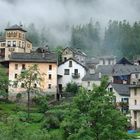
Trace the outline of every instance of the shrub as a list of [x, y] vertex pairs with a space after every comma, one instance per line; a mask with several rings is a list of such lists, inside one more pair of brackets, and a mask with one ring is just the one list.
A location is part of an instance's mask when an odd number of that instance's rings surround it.
[[51, 110], [47, 112], [46, 113], [46, 118], [44, 122], [43, 123], [42, 127], [49, 130], [50, 129], [55, 129], [60, 128], [60, 124], [63, 120], [66, 113], [66, 110], [63, 110], [59, 109], [57, 110]]
[[33, 101], [38, 107], [39, 112], [43, 113], [48, 109], [48, 105], [47, 96], [37, 96], [33, 98]]
[[65, 90], [66, 92], [70, 92], [74, 94], [76, 94], [78, 92], [79, 88], [79, 86], [75, 83], [68, 83]]
[[43, 123], [43, 128], [47, 129], [48, 130], [52, 129], [56, 129], [60, 127], [60, 122], [58, 118], [55, 116], [51, 115], [47, 117]]
[[35, 123], [38, 123], [42, 121], [44, 117], [44, 115], [40, 113], [31, 113], [30, 116], [31, 121]]

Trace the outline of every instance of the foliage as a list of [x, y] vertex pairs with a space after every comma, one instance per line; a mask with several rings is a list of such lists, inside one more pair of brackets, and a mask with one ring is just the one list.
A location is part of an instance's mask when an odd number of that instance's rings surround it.
[[65, 91], [68, 92], [72, 92], [70, 93], [76, 94], [78, 91], [79, 87], [76, 83], [72, 82], [73, 83], [68, 83], [66, 86], [66, 87]]
[[62, 53], [63, 47], [62, 46], [58, 46], [53, 50], [57, 53], [58, 59], [58, 63], [61, 63], [62, 61]]
[[8, 87], [9, 83], [7, 69], [5, 68], [1, 65], [0, 66], [0, 96], [6, 98], [8, 98]]
[[22, 72], [21, 73], [17, 79], [17, 80], [16, 82], [24, 84], [24, 88], [26, 91], [28, 95], [28, 118], [29, 120], [30, 106], [30, 98], [31, 94], [30, 96], [31, 93], [35, 93], [39, 91], [39, 87], [41, 83], [42, 79], [43, 81], [42, 75], [44, 75], [40, 73], [38, 67], [39, 66], [35, 64], [31, 66], [27, 69], [26, 69]]
[[39, 95], [41, 96], [35, 96], [33, 99], [33, 100], [38, 107], [38, 111], [42, 113], [45, 113], [47, 111], [48, 107], [48, 96], [43, 96]]
[[127, 139], [128, 137], [126, 133], [127, 121], [127, 119], [122, 113], [115, 109], [115, 105], [113, 101], [113, 96], [111, 92], [106, 91], [104, 86], [98, 86], [100, 87], [95, 87], [92, 91], [88, 91], [82, 88], [79, 91], [78, 95], [76, 96], [71, 104], [70, 110], [68, 114], [66, 116], [61, 126], [64, 131], [64, 135], [66, 139], [71, 140], [82, 140], [86, 139], [91, 140], [93, 139], [98, 140], [110, 140]]
[[109, 23], [108, 27], [105, 32], [105, 36], [103, 44], [104, 48], [103, 52], [106, 53], [104, 52], [108, 53], [113, 54], [117, 56], [124, 56], [132, 59], [133, 57], [139, 55], [140, 51], [140, 48], [138, 47], [140, 44], [140, 22], [136, 22], [132, 25], [130, 25], [130, 23], [125, 20], [123, 22], [121, 21], [109, 21]]
[[[86, 51], [84, 52], [88, 52], [88, 55], [93, 56], [93, 54], [95, 55], [99, 54], [100, 42], [100, 38], [99, 34], [100, 30], [100, 26], [98, 22], [97, 22], [94, 24], [91, 19], [91, 21], [88, 24], [84, 25], [73, 26], [72, 28], [72, 32], [71, 37], [70, 46], [74, 48], [81, 48], [79, 49]], [[91, 51], [88, 51], [89, 50]]]
[[46, 118], [44, 122], [43, 123], [42, 127], [48, 130], [52, 129], [56, 129], [60, 128], [60, 124], [64, 119], [65, 115], [67, 112], [66, 108], [65, 110], [63, 109], [64, 110], [60, 109], [55, 109], [57, 110], [50, 110], [46, 112]]

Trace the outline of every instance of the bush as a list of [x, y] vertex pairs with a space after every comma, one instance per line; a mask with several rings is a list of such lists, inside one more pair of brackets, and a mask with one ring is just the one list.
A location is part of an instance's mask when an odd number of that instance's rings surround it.
[[38, 107], [39, 112], [44, 113], [45, 113], [48, 108], [48, 105], [47, 96], [37, 96], [33, 98], [33, 101]]
[[51, 115], [47, 117], [43, 123], [43, 128], [47, 129], [48, 130], [52, 129], [56, 129], [60, 127], [60, 122], [58, 118], [55, 116]]
[[30, 118], [33, 123], [38, 123], [42, 121], [44, 117], [44, 115], [40, 113], [31, 113]]
[[[43, 114], [39, 113], [30, 113], [30, 121], [34, 123], [38, 123], [42, 121], [44, 116]], [[17, 113], [19, 120], [25, 122], [28, 120], [28, 114], [25, 112], [20, 111], [20, 112]]]
[[46, 113], [46, 118], [44, 122], [43, 123], [42, 127], [48, 130], [52, 129], [56, 129], [60, 128], [60, 123], [62, 122], [67, 111], [66, 110], [58, 109], [56, 110], [51, 110], [47, 112]]
[[25, 112], [20, 111], [20, 112], [17, 113], [17, 115], [20, 121], [26, 122], [28, 117], [28, 114]]
[[65, 90], [66, 92], [70, 92], [74, 94], [76, 94], [78, 92], [79, 88], [79, 86], [75, 83], [68, 83]]

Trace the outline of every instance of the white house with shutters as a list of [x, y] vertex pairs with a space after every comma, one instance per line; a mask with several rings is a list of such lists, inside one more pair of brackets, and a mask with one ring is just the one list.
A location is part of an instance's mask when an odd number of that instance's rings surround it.
[[64, 62], [59, 65], [58, 68], [58, 85], [60, 90], [62, 90], [62, 88], [66, 87], [67, 83], [72, 82], [74, 82], [78, 84], [79, 85], [81, 85], [82, 81], [82, 79], [86, 73], [86, 67], [77, 61], [72, 58], [67, 59], [65, 62]]

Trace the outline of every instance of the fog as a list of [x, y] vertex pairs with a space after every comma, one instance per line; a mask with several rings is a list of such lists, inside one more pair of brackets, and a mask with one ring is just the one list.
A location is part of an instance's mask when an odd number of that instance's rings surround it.
[[67, 27], [69, 27], [72, 25], [83, 24], [89, 22], [90, 18], [92, 18], [94, 22], [95, 21], [99, 21], [101, 23], [102, 27], [106, 26], [109, 20], [122, 20], [127, 19], [131, 24], [132, 22], [140, 20], [140, 13], [139, 15], [140, 9], [140, 0], [0, 0], [0, 28], [4, 28], [7, 24], [9, 21], [11, 25], [13, 24], [17, 24], [22, 23], [22, 24], [27, 26], [28, 25], [32, 22], [39, 28], [43, 26], [46, 26], [56, 39], [57, 40], [61, 42], [62, 41], [67, 41], [69, 37], [69, 31]]

